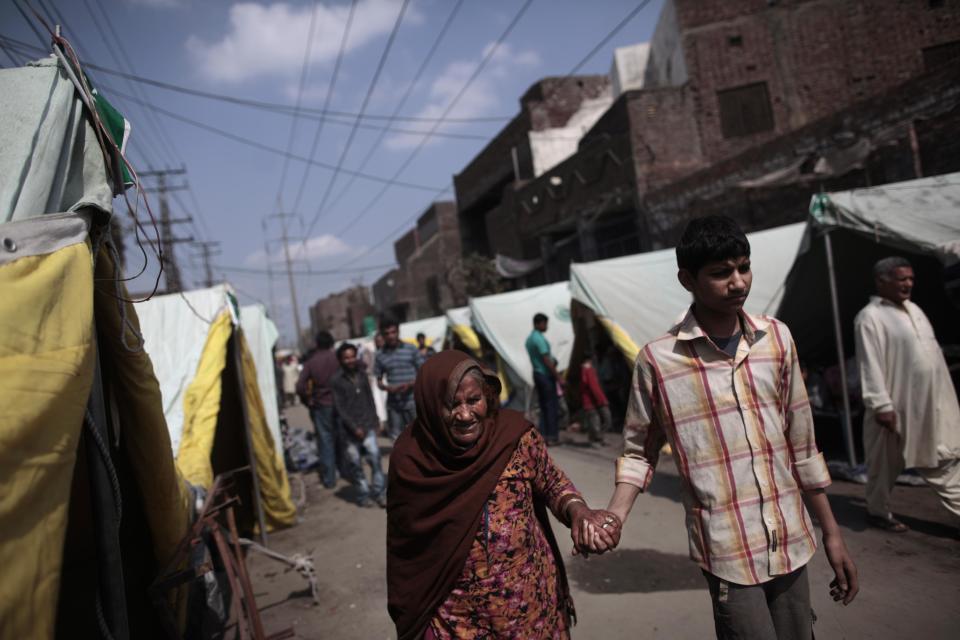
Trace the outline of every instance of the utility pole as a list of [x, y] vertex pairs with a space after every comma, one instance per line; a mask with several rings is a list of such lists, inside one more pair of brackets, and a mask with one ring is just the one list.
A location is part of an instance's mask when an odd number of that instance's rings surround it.
[[189, 217], [175, 219], [171, 218], [167, 193], [187, 189], [186, 185], [167, 186], [166, 179], [168, 175], [184, 175], [187, 171], [183, 168], [178, 169], [165, 169], [138, 173], [140, 177], [154, 177], [158, 180], [156, 188], [144, 189], [148, 192], [155, 192], [159, 194], [160, 214], [160, 237], [163, 259], [163, 266], [165, 277], [165, 291], [169, 293], [181, 291], [183, 286], [180, 270], [175, 257], [174, 248], [175, 244], [189, 243], [194, 241], [193, 237], [181, 238], [174, 237], [172, 225], [189, 222], [193, 219]]
[[[289, 241], [287, 219], [294, 217], [294, 214], [286, 213], [278, 213], [267, 216], [270, 218], [279, 218], [281, 222], [281, 227], [282, 233], [281, 237], [288, 281], [290, 292], [294, 324], [296, 335], [294, 343], [300, 346], [302, 334], [299, 313], [299, 309], [292, 269], [292, 263], [289, 248]], [[266, 259], [269, 265], [269, 252]]]
[[214, 241], [202, 241], [196, 243], [201, 253], [201, 257], [204, 263], [205, 279], [204, 286], [209, 288], [214, 286], [214, 280], [210, 262], [210, 258], [221, 253], [218, 247], [221, 243]]
[[261, 223], [263, 233], [264, 247], [264, 253], [266, 265], [268, 281], [269, 302], [271, 315], [275, 321], [278, 320], [275, 303], [273, 289], [273, 275], [270, 256], [268, 236], [266, 220], [264, 218]]

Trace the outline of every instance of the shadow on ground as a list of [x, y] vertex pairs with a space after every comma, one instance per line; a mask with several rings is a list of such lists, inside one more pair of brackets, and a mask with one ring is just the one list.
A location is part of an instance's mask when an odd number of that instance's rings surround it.
[[706, 588], [700, 569], [685, 555], [665, 553], [650, 549], [621, 549], [614, 552], [585, 560], [575, 559], [567, 563], [568, 574], [579, 589], [588, 593], [602, 594], [623, 593], [647, 593]]

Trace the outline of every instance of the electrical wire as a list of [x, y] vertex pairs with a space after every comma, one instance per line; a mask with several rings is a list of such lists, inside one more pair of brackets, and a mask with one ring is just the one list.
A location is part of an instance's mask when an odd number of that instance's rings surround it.
[[411, 0], [403, 0], [393, 27], [382, 52], [374, 73], [361, 104], [360, 111], [355, 120], [342, 150], [335, 169], [327, 184], [316, 212], [307, 229], [304, 239], [304, 243], [323, 214], [333, 188], [342, 170], [345, 161], [351, 149], [362, 115], [366, 110], [370, 100], [377, 86], [381, 74], [391, 51], [404, 16]]
[[[337, 235], [341, 235], [354, 226], [371, 210], [395, 183], [394, 183], [420, 153], [433, 136], [437, 129], [456, 106], [485, 68], [500, 47], [532, 4], [533, 0], [526, 0], [513, 17], [494, 43], [488, 47], [484, 56], [455, 96], [448, 104], [439, 118], [420, 140], [418, 144], [394, 173], [391, 178], [371, 200], [358, 215], [353, 218]], [[439, 193], [445, 192], [448, 187]]]
[[[85, 68], [92, 69], [100, 72], [169, 91], [206, 99], [224, 102], [261, 110], [288, 113], [292, 112], [295, 107], [289, 104], [256, 100], [201, 90], [124, 72], [92, 62], [84, 62]], [[391, 120], [420, 123], [434, 123], [438, 118], [419, 116], [392, 116], [385, 114], [368, 114], [363, 115], [363, 120]], [[503, 122], [511, 120], [513, 116], [498, 115], [494, 116], [454, 117], [444, 119], [446, 123], [480, 123]], [[346, 111], [301, 107], [302, 114], [310, 114], [323, 117], [332, 116], [347, 118], [356, 118], [359, 113]], [[6, 35], [0, 34], [0, 38], [11, 44], [46, 53], [46, 49], [32, 45]]]
[[[337, 55], [324, 100], [323, 111], [328, 114], [335, 90], [341, 66], [346, 49], [346, 44], [348, 40], [356, 10], [357, 0], [352, 0], [341, 37]], [[308, 164], [304, 169], [294, 200], [292, 211], [298, 210], [312, 166]], [[323, 116], [319, 122], [312, 141], [309, 156], [311, 160], [315, 159], [324, 125], [328, 118]]]
[[[187, 117], [152, 104], [146, 103], [110, 88], [111, 93], [124, 97], [132, 102], [139, 104], [155, 111], [160, 114], [170, 118], [248, 146], [280, 156], [288, 154], [282, 149], [271, 146]], [[350, 175], [355, 174], [359, 177], [370, 181], [383, 183], [391, 182], [391, 179], [371, 174], [342, 168], [341, 172]], [[291, 153], [290, 158], [298, 161], [329, 170], [335, 170], [333, 165]], [[437, 187], [408, 182], [395, 182], [397, 186], [424, 191], [435, 191]]]
[[[325, 270], [293, 270], [289, 273], [299, 276], [320, 276], [339, 275], [353, 273], [360, 273], [372, 270], [393, 268], [396, 263], [388, 263], [368, 266], [364, 267], [346, 268], [341, 268]], [[216, 269], [226, 272], [231, 272], [241, 274], [268, 276], [273, 272], [268, 269], [261, 269], [248, 267], [225, 265], [211, 265]]]
[[[296, 129], [304, 91], [310, 65], [310, 57], [313, 47], [317, 10], [317, 0], [313, 0], [305, 50], [301, 70], [296, 101], [286, 148], [287, 153], [292, 152], [295, 139]], [[283, 189], [285, 184], [290, 160], [289, 156], [284, 156], [276, 197], [278, 205], [278, 213], [280, 213], [280, 205]], [[309, 170], [309, 165], [305, 170]]]
[[[463, 5], [464, 0], [458, 0], [434, 40], [422, 62], [410, 81], [404, 93], [396, 105], [384, 129], [374, 143], [370, 147], [366, 155], [356, 170], [363, 171], [382, 143], [390, 126], [405, 106], [413, 91], [422, 77], [436, 53], [440, 44], [446, 35]], [[331, 204], [331, 208], [335, 208], [354, 184], [356, 178], [353, 175]], [[482, 139], [487, 140], [489, 136], [476, 136]]]

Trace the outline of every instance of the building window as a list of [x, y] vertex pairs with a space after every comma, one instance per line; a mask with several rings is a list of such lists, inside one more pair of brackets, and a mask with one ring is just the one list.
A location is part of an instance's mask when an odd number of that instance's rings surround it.
[[766, 82], [761, 82], [725, 90], [717, 92], [718, 98], [722, 133], [725, 138], [741, 137], [774, 129], [773, 115]]
[[923, 61], [925, 70], [930, 71], [960, 62], [960, 40], [925, 48], [922, 51]]
[[741, 35], [734, 35], [728, 37], [728, 45], [731, 47], [743, 47], [743, 39]]
[[426, 278], [426, 288], [428, 304], [432, 312], [438, 314], [444, 313], [441, 307], [441, 297], [438, 277], [434, 275]]

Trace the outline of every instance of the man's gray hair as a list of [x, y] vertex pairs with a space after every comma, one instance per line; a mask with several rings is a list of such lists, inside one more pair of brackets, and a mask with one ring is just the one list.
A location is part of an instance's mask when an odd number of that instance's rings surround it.
[[876, 262], [873, 267], [873, 274], [876, 279], [884, 279], [890, 275], [895, 269], [904, 267], [908, 268], [912, 268], [911, 263], [906, 259], [900, 256], [890, 256], [882, 259]]

